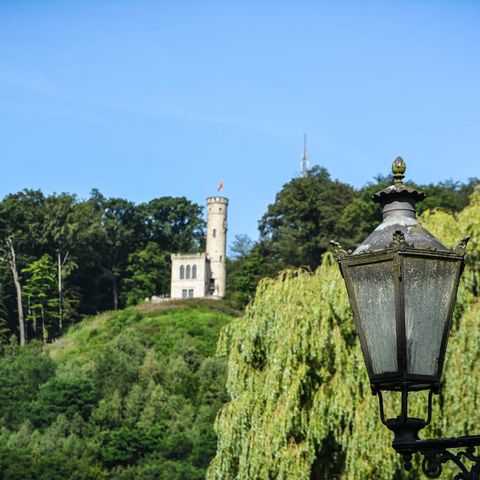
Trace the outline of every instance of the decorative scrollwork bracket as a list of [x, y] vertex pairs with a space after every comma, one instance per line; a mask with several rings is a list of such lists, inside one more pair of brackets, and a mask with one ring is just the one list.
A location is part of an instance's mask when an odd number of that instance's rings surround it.
[[[439, 385], [437, 384], [430, 390], [428, 398], [428, 418], [424, 420], [407, 416], [407, 392], [402, 390], [402, 414], [395, 418], [385, 419], [382, 394], [380, 390], [373, 389], [373, 394], [378, 394], [380, 410], [380, 420], [395, 434], [392, 446], [403, 458], [405, 470], [409, 471], [412, 467], [412, 457], [416, 452], [423, 456], [422, 470], [426, 477], [433, 479], [439, 478], [442, 473], [443, 464], [450, 461], [458, 467], [459, 471], [452, 480], [480, 480], [480, 453], [476, 453], [475, 449], [480, 446], [480, 435], [419, 440], [419, 432], [432, 421], [432, 403], [433, 395], [439, 393]], [[455, 453], [451, 452], [452, 449], [461, 449]]]
[[[442, 466], [449, 461], [454, 463], [460, 471], [453, 478], [453, 480], [480, 480], [480, 455], [475, 452], [475, 448], [480, 446], [480, 435], [469, 436], [427, 440], [417, 440], [408, 445], [404, 445], [395, 449], [404, 456], [406, 470], [411, 466], [411, 453], [419, 452], [423, 457], [422, 466], [422, 470], [426, 477], [433, 479], [439, 478], [442, 473]], [[454, 454], [450, 449], [463, 448]]]
[[[453, 478], [456, 480], [478, 480], [480, 477], [480, 458], [474, 453], [476, 448], [472, 446], [463, 451], [461, 451], [455, 454], [446, 449], [438, 451], [429, 451], [421, 452], [424, 456], [422, 464], [422, 470], [427, 477], [432, 479], [439, 478], [442, 472], [442, 465], [447, 462], [450, 461], [454, 462], [461, 471]], [[463, 461], [462, 456], [474, 463], [470, 470], [469, 470], [467, 465]]]

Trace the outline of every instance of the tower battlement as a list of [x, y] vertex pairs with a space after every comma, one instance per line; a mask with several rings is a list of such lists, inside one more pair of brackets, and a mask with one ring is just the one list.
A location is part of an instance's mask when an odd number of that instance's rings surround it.
[[218, 203], [222, 203], [226, 205], [228, 205], [228, 198], [219, 196], [213, 196], [207, 198], [207, 204]]

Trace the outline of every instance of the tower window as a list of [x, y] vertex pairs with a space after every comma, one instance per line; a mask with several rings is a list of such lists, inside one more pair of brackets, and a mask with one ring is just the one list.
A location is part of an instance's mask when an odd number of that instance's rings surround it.
[[187, 265], [186, 269], [186, 273], [185, 277], [186, 279], [190, 279], [191, 268], [190, 265]]
[[213, 229], [213, 236], [215, 239], [216, 235], [216, 229]]
[[185, 269], [184, 265], [181, 265], [180, 268], [180, 279], [184, 279], [185, 277]]
[[197, 266], [195, 265], [193, 265], [192, 270], [192, 279], [196, 279], [197, 277]]
[[220, 262], [224, 261], [223, 260], [223, 256], [221, 254], [220, 258]]

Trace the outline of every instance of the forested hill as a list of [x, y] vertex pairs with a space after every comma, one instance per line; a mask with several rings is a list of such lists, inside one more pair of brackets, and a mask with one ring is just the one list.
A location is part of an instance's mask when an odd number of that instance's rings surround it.
[[139, 306], [90, 318], [72, 327], [54, 343], [44, 346], [35, 341], [19, 348], [15, 340], [4, 346], [0, 361], [0, 475], [2, 480], [68, 480], [111, 479], [121, 480], [146, 479], [158, 480], [203, 479], [207, 465], [215, 453], [216, 439], [213, 429], [213, 422], [219, 407], [226, 401], [224, 361], [214, 357], [219, 332], [237, 313], [219, 301], [189, 300]]
[[[123, 198], [107, 198], [94, 189], [86, 200], [69, 193], [45, 194], [38, 190], [26, 190], [6, 195], [0, 202], [0, 343], [14, 333], [22, 345], [35, 338], [47, 343], [60, 336], [67, 327], [85, 316], [136, 304], [145, 298], [170, 293], [171, 252], [200, 252], [204, 250], [205, 226], [202, 207], [184, 197], [160, 197], [138, 204]], [[376, 177], [375, 182], [358, 189], [331, 177], [326, 169], [315, 166], [304, 176], [291, 179], [282, 188], [259, 222], [259, 239], [255, 242], [245, 235], [237, 235], [231, 242], [227, 268], [227, 290], [225, 300], [241, 310], [253, 299], [259, 280], [266, 276], [275, 276], [285, 268], [291, 266], [317, 268], [328, 248], [330, 239], [335, 238], [347, 248], [352, 248], [366, 237], [381, 220], [381, 206], [370, 201], [371, 195], [392, 182], [388, 177]], [[418, 187], [428, 194], [427, 200], [419, 204], [419, 210], [439, 208], [447, 212], [457, 213], [467, 206], [470, 195], [479, 181], [473, 177], [466, 183], [449, 181]]]
[[201, 252], [204, 238], [202, 207], [182, 197], [162, 197], [138, 204], [122, 198], [106, 198], [97, 190], [92, 190], [90, 197], [82, 200], [69, 193], [44, 195], [40, 190], [26, 190], [5, 196], [0, 202], [0, 338], [16, 333], [22, 345], [32, 339], [42, 339], [45, 343], [59, 336], [65, 327], [87, 315], [135, 304], [146, 297], [168, 293], [170, 284], [170, 252]]

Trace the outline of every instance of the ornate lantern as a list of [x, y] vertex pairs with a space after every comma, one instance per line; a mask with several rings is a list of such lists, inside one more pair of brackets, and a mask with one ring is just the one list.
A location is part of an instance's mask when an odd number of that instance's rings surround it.
[[[404, 455], [405, 467], [409, 470], [412, 453], [420, 451], [425, 455], [424, 472], [433, 479], [441, 473], [441, 463], [439, 459], [438, 440], [419, 440], [418, 433], [431, 419], [432, 393], [438, 393], [458, 284], [464, 264], [464, 257], [468, 237], [464, 239], [452, 250], [448, 249], [416, 220], [416, 202], [424, 200], [425, 194], [402, 183], [407, 166], [399, 156], [393, 163], [394, 184], [375, 194], [372, 199], [383, 206], [383, 221], [354, 252], [346, 252], [334, 241], [337, 259], [345, 282], [373, 393], [379, 395], [381, 420], [395, 433], [393, 447]], [[408, 417], [408, 392], [430, 389], [428, 420]], [[381, 390], [402, 391], [402, 412], [397, 418], [385, 420]], [[430, 442], [430, 450], [426, 449], [425, 442]]]

